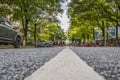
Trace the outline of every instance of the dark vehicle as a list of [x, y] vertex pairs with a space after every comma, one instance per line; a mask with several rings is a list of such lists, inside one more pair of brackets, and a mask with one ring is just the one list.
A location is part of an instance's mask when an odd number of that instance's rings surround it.
[[11, 28], [11, 23], [5, 19], [4, 18], [0, 18], [0, 44], [11, 44], [15, 47], [13, 48], [19, 48], [21, 44], [21, 33]]
[[53, 46], [53, 42], [51, 41], [42, 40], [38, 42], [37, 47], [52, 47]]
[[90, 43], [86, 42], [84, 42], [83, 45], [85, 47], [90, 47], [91, 46]]

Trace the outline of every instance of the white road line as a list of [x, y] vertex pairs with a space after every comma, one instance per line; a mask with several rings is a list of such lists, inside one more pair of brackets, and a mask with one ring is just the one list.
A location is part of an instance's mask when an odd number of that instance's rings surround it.
[[90, 67], [76, 55], [73, 51], [68, 48], [65, 49], [59, 53], [56, 57], [51, 60], [39, 69], [36, 71], [30, 76], [25, 79], [26, 80], [106, 80], [101, 76], [97, 74], [99, 73], [97, 73], [93, 70], [94, 69]]

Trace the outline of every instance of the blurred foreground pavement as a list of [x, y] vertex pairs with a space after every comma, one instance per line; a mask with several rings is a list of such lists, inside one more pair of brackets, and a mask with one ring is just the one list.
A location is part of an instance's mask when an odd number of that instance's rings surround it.
[[100, 75], [105, 76], [103, 77], [107, 80], [120, 80], [120, 48], [118, 47], [71, 47], [72, 50], [84, 61], [90, 66], [94, 68], [94, 70], [100, 74]]
[[56, 56], [58, 53], [64, 49], [64, 47], [54, 47], [50, 48], [29, 48], [13, 49], [15, 48], [11, 49], [12, 48], [7, 49], [3, 48], [5, 49], [0, 49], [0, 80], [24, 80], [24, 78], [28, 76], [34, 72], [36, 70], [42, 66], [52, 58]]
[[93, 70], [94, 69], [90, 67], [76, 55], [73, 51], [68, 48], [67, 48], [62, 51], [54, 58], [43, 66], [36, 71], [30, 76], [25, 79], [26, 80], [104, 80], [104, 78], [99, 75]]

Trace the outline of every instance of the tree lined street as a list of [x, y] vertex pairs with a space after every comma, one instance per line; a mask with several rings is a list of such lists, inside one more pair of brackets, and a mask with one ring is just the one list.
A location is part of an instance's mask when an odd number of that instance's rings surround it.
[[[120, 44], [120, 0], [0, 0], [0, 80], [120, 80], [120, 48], [119, 50]], [[70, 26], [66, 32], [67, 26], [63, 26], [63, 22]], [[67, 14], [69, 21], [65, 18]]]

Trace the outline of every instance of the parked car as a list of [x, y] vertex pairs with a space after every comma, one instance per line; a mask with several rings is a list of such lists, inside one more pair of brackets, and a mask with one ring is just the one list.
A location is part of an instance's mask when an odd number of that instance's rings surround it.
[[15, 47], [13, 48], [19, 48], [21, 44], [21, 33], [13, 29], [12, 30], [11, 23], [9, 21], [3, 18], [0, 18], [0, 44], [11, 44]]
[[52, 41], [42, 40], [38, 42], [37, 47], [52, 47], [53, 46], [53, 42]]
[[90, 43], [86, 42], [84, 42], [83, 45], [85, 47], [90, 47], [92, 45]]

